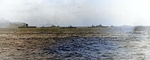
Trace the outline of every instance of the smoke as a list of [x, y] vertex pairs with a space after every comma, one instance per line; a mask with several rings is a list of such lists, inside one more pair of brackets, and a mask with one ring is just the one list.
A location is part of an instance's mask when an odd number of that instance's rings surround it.
[[22, 22], [11, 22], [3, 18], [1, 18], [0, 21], [0, 28], [17, 28], [23, 26], [24, 23]]
[[0, 20], [0, 28], [4, 28], [9, 26], [9, 21], [2, 18]]
[[14, 22], [12, 23], [13, 22], [9, 23], [8, 29], [9, 28], [16, 28], [21, 27], [25, 24], [24, 23], [20, 22]]

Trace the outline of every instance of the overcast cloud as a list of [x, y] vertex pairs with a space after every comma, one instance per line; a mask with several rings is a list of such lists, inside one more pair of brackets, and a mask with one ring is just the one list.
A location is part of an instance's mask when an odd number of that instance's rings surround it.
[[66, 26], [70, 25], [79, 26], [88, 26], [101, 24], [104, 25], [118, 25], [116, 26], [123, 25], [150, 25], [149, 23], [150, 21], [150, 3], [149, 5], [150, 1], [148, 0], [0, 0], [0, 22], [4, 21], [4, 20], [8, 22], [24, 22], [30, 24], [28, 25], [33, 25], [42, 26], [54, 24], [55, 25]]

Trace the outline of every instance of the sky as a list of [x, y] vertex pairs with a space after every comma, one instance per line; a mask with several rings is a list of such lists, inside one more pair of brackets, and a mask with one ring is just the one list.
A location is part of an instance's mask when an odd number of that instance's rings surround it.
[[150, 26], [150, 4], [150, 0], [0, 0], [0, 22], [1, 24], [7, 22], [24, 22], [30, 24], [28, 25], [45, 26], [53, 25], [66, 26], [70, 25], [75, 26], [87, 26], [98, 25], [100, 24], [109, 26], [112, 25], [116, 26], [127, 25], [133, 26], [138, 25], [143, 25]]

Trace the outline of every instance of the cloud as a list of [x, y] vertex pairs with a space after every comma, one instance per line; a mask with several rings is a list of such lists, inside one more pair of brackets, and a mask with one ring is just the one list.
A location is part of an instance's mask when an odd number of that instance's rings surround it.
[[114, 20], [115, 18], [116, 23], [124, 24], [135, 25], [150, 25], [150, 24], [147, 24], [148, 21], [149, 23], [150, 21], [149, 21], [150, 17], [147, 16], [150, 16], [150, 11], [149, 13], [150, 7], [148, 7], [150, 4], [149, 5], [150, 1], [148, 0], [125, 0], [121, 1], [119, 0], [115, 0], [111, 3], [113, 3], [110, 8], [110, 13], [113, 18]]
[[139, 23], [144, 25], [144, 22], [136, 22], [139, 21], [145, 21], [149, 22], [148, 20], [150, 19], [149, 16], [150, 11], [149, 13], [150, 8], [148, 7], [149, 5], [149, 1], [147, 0], [125, 0], [122, 1], [118, 0], [106, 0], [108, 1], [100, 0], [94, 0], [90, 1], [84, 0], [46, 0], [8, 0], [0, 0], [0, 18], [3, 18], [10, 21], [11, 22], [22, 22], [29, 23], [29, 25], [39, 25], [37, 26], [48, 25], [53, 24], [63, 26], [73, 25], [78, 26], [86, 26], [94, 24], [95, 25], [99, 24], [108, 25], [125, 25], [123, 24], [132, 25], [138, 25], [135, 23]]
[[[0, 13], [1, 12], [3, 14], [0, 14], [1, 18], [4, 18], [9, 20], [13, 22], [25, 22], [34, 25], [50, 24], [65, 25], [63, 26], [70, 25], [91, 25], [97, 23], [98, 25], [97, 21], [98, 21], [102, 18], [101, 14], [99, 16], [99, 13], [102, 13], [103, 14], [101, 10], [97, 9], [98, 8], [93, 6], [95, 5], [93, 5], [95, 2], [83, 0], [84, 1], [68, 0], [62, 0], [64, 1], [56, 0], [49, 0], [51, 1], [45, 0], [14, 0], [15, 1], [8, 0], [4, 0], [0, 3], [2, 3], [0, 7], [1, 9]], [[90, 3], [91, 2], [93, 3]]]

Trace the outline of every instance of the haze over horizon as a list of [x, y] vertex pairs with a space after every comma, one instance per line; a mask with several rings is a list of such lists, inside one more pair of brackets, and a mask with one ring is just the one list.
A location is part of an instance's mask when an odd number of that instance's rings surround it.
[[149, 21], [150, 23], [150, 3], [149, 5], [150, 1], [148, 0], [0, 0], [0, 21], [1, 25], [4, 25], [5, 23], [12, 22], [24, 22], [30, 24], [28, 25], [44, 26], [53, 24], [54, 25], [66, 26], [70, 25], [77, 26], [84, 26], [99, 25], [99, 24], [111, 26], [110, 25], [118, 26], [125, 25], [135, 26], [136, 25], [150, 26]]

